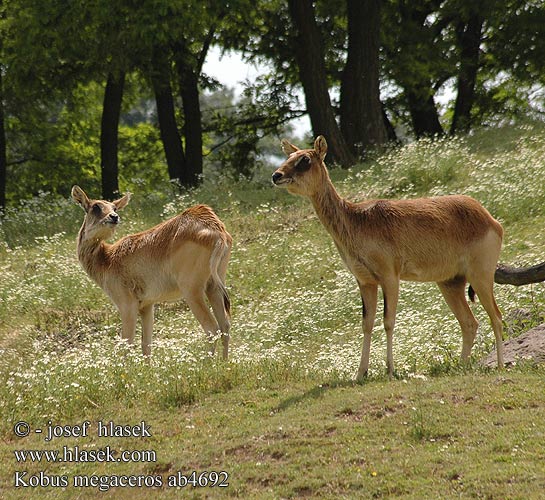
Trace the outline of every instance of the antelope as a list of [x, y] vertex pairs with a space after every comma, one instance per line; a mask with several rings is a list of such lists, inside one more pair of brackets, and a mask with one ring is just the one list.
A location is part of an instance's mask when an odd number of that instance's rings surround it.
[[[174, 217], [140, 233], [128, 235], [110, 245], [105, 241], [113, 236], [120, 221], [118, 211], [124, 208], [130, 200], [130, 192], [112, 202], [90, 199], [79, 186], [73, 186], [71, 193], [72, 199], [83, 208], [86, 214], [77, 238], [77, 255], [83, 268], [111, 299], [119, 311], [122, 321], [121, 337], [132, 344], [134, 340], [137, 316], [141, 317], [142, 329], [142, 351], [145, 356], [150, 356], [154, 316], [154, 303], [179, 300], [183, 298], [207, 335], [210, 343], [210, 354], [214, 353], [216, 335], [221, 332], [224, 360], [228, 357], [230, 318], [230, 301], [225, 285], [225, 278], [233, 240], [222, 222], [208, 205], [197, 205], [189, 208]], [[212, 308], [213, 316], [205, 300], [206, 296]]]
[[479, 202], [470, 197], [459, 195], [400, 200], [374, 199], [353, 203], [340, 197], [332, 183], [324, 162], [328, 145], [322, 135], [315, 140], [313, 149], [300, 149], [284, 139], [281, 146], [288, 159], [271, 175], [274, 185], [285, 188], [291, 193], [309, 198], [320, 221], [332, 237], [344, 263], [357, 280], [362, 302], [363, 345], [357, 380], [363, 380], [368, 371], [372, 331], [376, 315], [378, 286], [382, 288], [384, 304], [384, 326], [387, 344], [387, 369], [389, 376], [393, 377], [393, 335], [400, 284], [400, 280], [427, 282], [436, 282], [445, 300], [460, 324], [463, 339], [461, 357], [462, 362], [468, 361], [477, 331], [478, 324], [465, 297], [465, 286], [469, 282], [468, 296], [473, 302], [476, 294], [489, 317], [495, 337], [498, 367], [503, 367], [502, 333], [502, 317], [493, 294], [494, 275], [501, 248], [503, 233], [502, 227]]

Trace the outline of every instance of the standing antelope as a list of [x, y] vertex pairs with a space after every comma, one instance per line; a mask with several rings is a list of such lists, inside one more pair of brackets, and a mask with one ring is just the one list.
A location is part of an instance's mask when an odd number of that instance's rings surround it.
[[[111, 245], [104, 241], [113, 236], [120, 219], [117, 212], [129, 203], [130, 193], [113, 202], [101, 200], [91, 200], [79, 186], [73, 186], [72, 197], [85, 211], [86, 215], [77, 240], [77, 250], [79, 261], [86, 272], [106, 293], [118, 308], [122, 321], [122, 337], [132, 343], [134, 339], [137, 316], [140, 315], [142, 323], [142, 350], [144, 355], [150, 355], [154, 315], [154, 303], [184, 299], [208, 336], [211, 343], [210, 352], [214, 353], [215, 345], [212, 341], [217, 333], [221, 331], [223, 346], [223, 359], [228, 357], [230, 303], [225, 284], [225, 277], [232, 244], [232, 238], [221, 221], [209, 206], [199, 205], [189, 208], [180, 214], [146, 231], [126, 236]], [[205, 294], [210, 303], [214, 316], [205, 301]]]
[[461, 326], [463, 341], [461, 356], [462, 362], [468, 359], [477, 332], [478, 324], [465, 298], [465, 284], [470, 283], [469, 293], [471, 299], [477, 294], [490, 319], [495, 336], [498, 367], [503, 367], [502, 334], [502, 319], [493, 294], [494, 273], [500, 252], [503, 233], [501, 225], [475, 200], [466, 196], [448, 196], [407, 200], [389, 200], [379, 199], [353, 203], [341, 198], [335, 190], [324, 163], [328, 145], [322, 135], [315, 140], [314, 149], [300, 150], [286, 140], [282, 140], [282, 148], [288, 158], [272, 175], [273, 184], [287, 188], [288, 192], [310, 198], [318, 217], [332, 237], [344, 263], [356, 278], [361, 293], [364, 340], [357, 380], [365, 377], [368, 372], [371, 336], [376, 313], [378, 285], [382, 288], [384, 299], [384, 324], [387, 342], [387, 367], [389, 375], [393, 375], [393, 335], [400, 280], [406, 280], [437, 283], [447, 303]]

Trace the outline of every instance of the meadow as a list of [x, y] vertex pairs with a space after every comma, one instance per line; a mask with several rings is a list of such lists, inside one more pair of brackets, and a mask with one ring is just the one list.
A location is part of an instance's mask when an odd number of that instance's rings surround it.
[[[138, 342], [132, 347], [119, 340], [120, 320], [115, 308], [78, 265], [74, 241], [84, 213], [73, 202], [43, 194], [6, 213], [0, 225], [0, 391], [0, 494], [1, 498], [124, 498], [173, 497], [308, 498], [539, 498], [545, 488], [545, 369], [523, 361], [502, 372], [480, 368], [477, 361], [494, 348], [494, 337], [486, 315], [478, 304], [472, 307], [480, 324], [470, 366], [460, 366], [461, 335], [457, 323], [434, 284], [402, 283], [394, 341], [395, 381], [385, 376], [385, 341], [379, 305], [371, 352], [370, 377], [362, 384], [353, 383], [362, 346], [361, 305], [354, 278], [343, 266], [333, 243], [318, 221], [309, 202], [272, 187], [269, 172], [262, 171], [251, 181], [216, 178], [183, 195], [164, 185], [152, 193], [134, 192], [130, 205], [121, 213], [124, 222], [117, 236], [142, 230], [196, 203], [211, 204], [235, 239], [227, 281], [232, 303], [231, 357], [227, 363], [206, 354], [205, 334], [182, 302], [157, 306], [151, 361], [143, 360]], [[461, 193], [476, 197], [503, 225], [506, 233], [500, 261], [514, 265], [531, 265], [545, 260], [545, 127], [537, 123], [479, 131], [467, 138], [423, 140], [377, 154], [351, 170], [331, 169], [332, 179], [340, 193], [354, 201], [370, 197], [409, 197]], [[518, 287], [496, 285], [496, 296], [509, 337], [515, 336], [542, 322], [545, 315], [545, 284]], [[156, 450], [156, 460], [107, 463], [16, 460], [14, 450], [59, 449], [65, 446], [85, 449]], [[161, 478], [162, 486], [75, 487], [70, 483], [76, 475], [103, 477], [134, 476]], [[192, 471], [228, 471], [229, 487], [168, 486], [169, 476]], [[151, 426], [152, 438], [96, 436], [97, 421], [136, 425], [143, 421]], [[47, 443], [34, 429], [47, 429], [49, 425], [78, 425], [88, 420], [93, 431], [87, 437], [58, 437]], [[27, 476], [67, 476], [68, 486], [15, 487], [15, 471], [27, 471]], [[13, 426], [22, 420], [30, 425], [30, 436], [16, 437]]]

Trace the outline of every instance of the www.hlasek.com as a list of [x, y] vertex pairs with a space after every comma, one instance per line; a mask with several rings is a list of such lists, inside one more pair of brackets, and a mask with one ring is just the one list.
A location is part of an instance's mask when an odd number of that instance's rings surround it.
[[73, 447], [63, 446], [61, 450], [14, 450], [14, 454], [17, 462], [87, 462], [119, 462], [123, 463], [134, 462], [157, 462], [157, 456], [155, 450], [124, 450], [120, 453], [108, 446], [101, 449], [82, 449], [77, 445]]
[[[23, 449], [13, 450], [18, 469], [23, 463], [46, 463], [48, 471], [33, 473], [23, 470], [14, 470], [14, 484], [16, 488], [65, 487], [86, 488], [91, 487], [107, 492], [110, 488], [143, 487], [157, 488], [168, 487], [184, 488], [189, 487], [228, 487], [229, 474], [224, 471], [192, 471], [185, 474], [179, 471], [166, 477], [159, 475], [123, 475], [115, 474], [111, 475], [83, 474], [73, 476], [52, 474], [49, 470], [52, 463], [106, 463], [157, 462], [157, 453], [150, 449], [117, 451], [108, 446], [98, 449], [76, 446], [64, 446], [60, 449]], [[49, 421], [45, 429], [37, 428], [33, 430], [27, 422], [18, 422], [14, 427], [14, 433], [21, 438], [33, 433], [44, 435], [44, 441], [49, 442], [60, 437], [88, 437], [91, 427], [90, 421], [86, 421], [79, 425], [57, 425]], [[116, 424], [111, 422], [98, 422], [96, 436], [101, 437], [117, 437], [148, 438], [152, 436], [151, 427], [143, 421], [139, 424], [134, 426]]]

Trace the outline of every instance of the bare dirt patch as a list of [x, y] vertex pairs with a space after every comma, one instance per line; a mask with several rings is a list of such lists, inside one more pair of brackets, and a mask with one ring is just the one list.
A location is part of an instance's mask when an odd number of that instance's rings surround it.
[[[526, 332], [515, 338], [503, 342], [504, 350], [504, 361], [507, 366], [512, 365], [521, 361], [528, 361], [536, 363], [545, 363], [545, 323]], [[496, 351], [494, 350], [485, 357], [481, 362], [483, 366], [490, 367], [497, 366]]]

